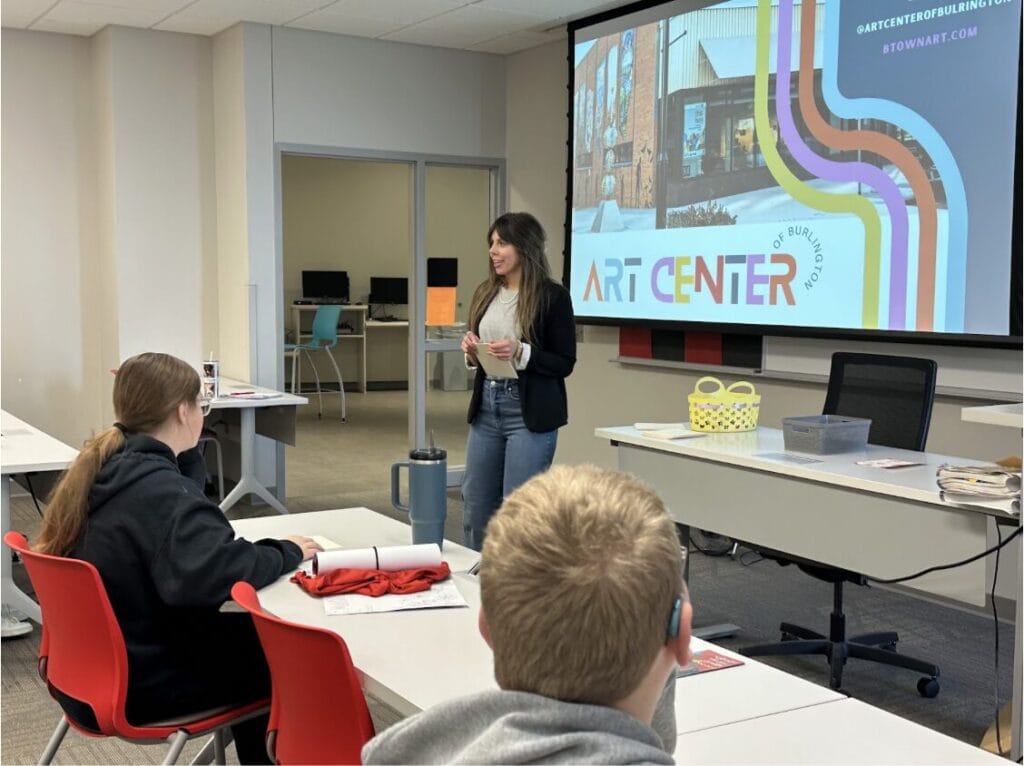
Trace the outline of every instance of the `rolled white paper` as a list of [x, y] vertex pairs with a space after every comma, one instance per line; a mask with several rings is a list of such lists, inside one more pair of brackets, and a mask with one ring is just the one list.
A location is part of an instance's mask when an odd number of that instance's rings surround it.
[[436, 543], [401, 546], [383, 546], [360, 549], [320, 551], [313, 556], [313, 575], [325, 574], [337, 569], [377, 569], [392, 571], [438, 566], [442, 563], [441, 550]]

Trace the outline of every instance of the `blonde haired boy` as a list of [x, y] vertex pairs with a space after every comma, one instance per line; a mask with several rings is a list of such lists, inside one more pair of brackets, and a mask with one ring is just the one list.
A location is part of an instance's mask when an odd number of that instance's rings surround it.
[[493, 650], [498, 691], [488, 691], [437, 706], [390, 727], [364, 747], [365, 763], [586, 763], [619, 764], [674, 762], [651, 722], [657, 715], [669, 723], [667, 738], [675, 736], [671, 708], [675, 666], [688, 663], [692, 611], [682, 579], [682, 558], [673, 523], [657, 495], [634, 477], [589, 466], [555, 466], [512, 492], [489, 524], [482, 553], [480, 632]]

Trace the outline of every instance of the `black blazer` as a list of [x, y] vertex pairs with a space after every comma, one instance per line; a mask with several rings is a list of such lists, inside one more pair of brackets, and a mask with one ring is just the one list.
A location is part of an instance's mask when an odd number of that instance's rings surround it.
[[[565, 379], [573, 370], [576, 360], [576, 343], [574, 315], [570, 295], [566, 289], [554, 281], [547, 281], [546, 299], [532, 329], [535, 341], [531, 346], [530, 356], [526, 369], [518, 371], [518, 387], [524, 422], [529, 431], [544, 432], [555, 430], [568, 422], [567, 401]], [[479, 409], [485, 377], [483, 367], [478, 367], [468, 414], [468, 423], [473, 422]], [[472, 327], [473, 332], [478, 332], [478, 327]]]

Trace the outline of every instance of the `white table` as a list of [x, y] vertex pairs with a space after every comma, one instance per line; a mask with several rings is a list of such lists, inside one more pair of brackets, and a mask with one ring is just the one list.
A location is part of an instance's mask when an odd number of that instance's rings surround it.
[[[710, 648], [721, 654], [741, 659], [743, 665], [677, 678], [675, 702], [677, 733], [682, 734], [700, 731], [742, 721], [816, 705], [830, 704], [847, 699], [845, 695], [777, 669], [751, 658], [746, 658], [734, 652], [695, 637], [691, 641], [691, 651], [696, 652]], [[699, 617], [700, 605], [695, 603], [695, 612]]]
[[[781, 430], [766, 428], [744, 433], [714, 434], [670, 442], [646, 436], [632, 427], [597, 428], [596, 435], [618, 447], [619, 467], [648, 481], [663, 497], [676, 521], [796, 556], [857, 571], [882, 579], [909, 574], [930, 566], [961, 560], [986, 549], [988, 516], [1006, 518], [997, 511], [952, 506], [941, 501], [935, 477], [939, 464], [973, 462], [966, 458], [868, 445], [864, 451], [837, 455], [791, 455], [797, 459], [811, 458], [818, 462], [787, 463]], [[983, 607], [987, 585], [984, 559], [960, 568], [933, 573], [907, 583], [904, 587]], [[876, 458], [894, 458], [924, 463], [913, 467], [888, 470], [857, 465], [857, 461]]]
[[[796, 463], [765, 456], [784, 452], [781, 430], [765, 428], [739, 434], [710, 434], [696, 438], [668, 442], [646, 436], [632, 427], [597, 428], [596, 435], [617, 447], [619, 467], [647, 481], [661, 494], [675, 519], [682, 524], [712, 531], [788, 554], [857, 571], [878, 578], [896, 578], [931, 566], [965, 559], [986, 549], [988, 516], [1007, 522], [1006, 514], [980, 508], [960, 508], [941, 501], [934, 474], [941, 463], [965, 464], [972, 459], [867, 445], [863, 452], [811, 457], [821, 462]], [[987, 585], [984, 559], [969, 565], [935, 573], [904, 584], [908, 587], [976, 605], [983, 605]], [[924, 465], [890, 470], [856, 465], [859, 460], [885, 457], [919, 461]], [[1015, 700], [1019, 698], [1021, 670], [1018, 654], [1014, 669]], [[1014, 645], [1019, 649], [1021, 642], [1020, 595]], [[1014, 730], [1019, 732], [1020, 706], [1014, 705]]]
[[[256, 410], [286, 410], [291, 427], [291, 443], [294, 443], [295, 408], [308, 402], [307, 398], [258, 386], [242, 381], [221, 377], [219, 397], [213, 400], [211, 410], [239, 410], [240, 476], [237, 484], [220, 504], [220, 508], [226, 511], [248, 494], [255, 494], [280, 513], [287, 514], [287, 510], [273, 494], [257, 480], [255, 466]], [[288, 428], [276, 430], [266, 430], [267, 434], [282, 441], [288, 441]], [[247, 396], [234, 396], [240, 392], [250, 392], [263, 398], [254, 398]]]
[[[444, 609], [341, 616], [326, 616], [321, 600], [305, 593], [286, 576], [258, 592], [263, 608], [282, 618], [335, 631], [345, 639], [366, 691], [406, 717], [441, 701], [495, 687], [491, 652], [477, 630], [479, 598], [475, 577], [463, 574], [479, 560], [478, 553], [446, 540], [442, 555], [452, 569], [457, 587], [471, 606], [467, 609]], [[252, 540], [289, 534], [321, 535], [346, 548], [361, 548], [376, 545], [410, 545], [411, 527], [365, 508], [337, 510], [239, 520], [231, 522], [238, 534]]]
[[963, 421], [1015, 428], [1020, 429], [1024, 428], [1024, 404], [1019, 403], [964, 407], [961, 411], [961, 417]]
[[[78, 454], [77, 450], [42, 432], [7, 412], [0, 409], [0, 470], [2, 474], [0, 485], [2, 509], [2, 527], [0, 537], [11, 528], [10, 509], [11, 480], [13, 475], [39, 472], [62, 471], [73, 461]], [[37, 622], [41, 620], [39, 605], [18, 588], [13, 581], [10, 551], [5, 549], [0, 553], [2, 586], [2, 600], [4, 604], [18, 609]]]
[[[721, 764], [973, 764], [996, 766], [1006, 766], [1007, 761], [987, 752], [854, 699], [844, 699], [830, 704], [817, 705], [742, 721], [678, 736], [675, 757], [678, 763]], [[715, 671], [724, 675], [731, 670]]]
[[[327, 617], [320, 600], [306, 594], [286, 576], [259, 592], [261, 603], [269, 611], [282, 618], [335, 631], [345, 639], [366, 691], [406, 716], [456, 697], [495, 688], [492, 653], [478, 633], [479, 587], [476, 577], [462, 574], [480, 558], [478, 553], [447, 541], [442, 552], [455, 574], [456, 584], [470, 605], [470, 609], [448, 609]], [[743, 666], [682, 678], [677, 681], [676, 709], [679, 732], [693, 731], [768, 714], [844, 699], [843, 695], [788, 674], [749, 658]], [[364, 508], [336, 510], [232, 521], [237, 534], [251, 540], [293, 534], [320, 534], [345, 547], [409, 544], [410, 527]], [[699, 639], [692, 640], [694, 651], [711, 646]], [[738, 655], [716, 646], [722, 654]]]

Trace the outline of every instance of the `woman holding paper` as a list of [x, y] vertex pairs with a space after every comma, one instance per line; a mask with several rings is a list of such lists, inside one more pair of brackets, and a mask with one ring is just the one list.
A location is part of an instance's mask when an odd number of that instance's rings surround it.
[[[205, 465], [196, 447], [208, 401], [202, 397], [199, 374], [185, 362], [167, 354], [145, 353], [126, 360], [116, 372], [112, 399], [118, 422], [88, 440], [50, 498], [34, 548], [41, 553], [78, 558], [92, 563], [99, 571], [125, 639], [129, 671], [126, 710], [128, 720], [137, 723], [173, 718], [225, 705], [240, 704], [270, 695], [269, 671], [249, 615], [219, 612], [234, 583], [243, 579], [258, 588], [271, 583], [320, 549], [314, 541], [301, 536], [252, 543], [238, 538], [218, 506], [204, 496]], [[240, 763], [269, 763], [263, 741], [267, 723], [265, 715], [232, 727]], [[85, 704], [67, 697], [60, 702], [69, 716], [88, 727], [93, 711]]]
[[506, 495], [551, 464], [557, 441], [557, 429], [568, 422], [565, 378], [572, 373], [576, 359], [575, 323], [570, 294], [551, 277], [544, 249], [546, 234], [537, 219], [528, 213], [508, 213], [495, 220], [488, 231], [489, 277], [476, 289], [469, 312], [469, 328], [461, 343], [468, 364], [477, 369], [468, 415], [470, 425], [463, 490], [464, 506], [464, 543], [477, 551], [483, 544], [486, 526]]

